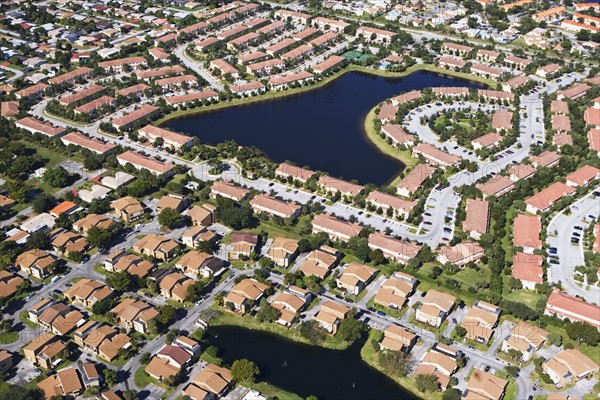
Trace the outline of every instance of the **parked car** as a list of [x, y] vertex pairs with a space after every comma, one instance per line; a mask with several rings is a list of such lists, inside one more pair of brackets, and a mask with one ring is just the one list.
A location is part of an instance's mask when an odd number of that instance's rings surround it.
[[387, 316], [385, 315], [387, 314], [382, 311], [377, 311], [377, 313], [376, 311], [377, 315], [383, 316]]

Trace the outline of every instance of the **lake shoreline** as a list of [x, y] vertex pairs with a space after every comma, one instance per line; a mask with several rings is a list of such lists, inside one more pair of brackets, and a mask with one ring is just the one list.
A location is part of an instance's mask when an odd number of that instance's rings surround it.
[[453, 78], [463, 79], [490, 86], [491, 82], [486, 79], [473, 76], [465, 78], [465, 74], [436, 67], [430, 64], [416, 64], [401, 72], [392, 72], [373, 69], [357, 65], [351, 65], [313, 84], [291, 89], [279, 91], [268, 91], [263, 94], [255, 96], [239, 98], [206, 106], [203, 106], [192, 109], [173, 111], [152, 124], [160, 127], [173, 120], [194, 117], [207, 113], [218, 110], [238, 107], [255, 103], [264, 102], [295, 96], [319, 89], [333, 82], [347, 73], [356, 72], [387, 78], [402, 78], [419, 71], [424, 71], [438, 74]]

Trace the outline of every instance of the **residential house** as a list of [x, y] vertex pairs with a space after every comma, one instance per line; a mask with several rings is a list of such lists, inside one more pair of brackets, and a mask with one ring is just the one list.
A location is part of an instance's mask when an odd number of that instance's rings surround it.
[[542, 225], [540, 216], [531, 216], [520, 214], [514, 218], [513, 237], [513, 246], [522, 247], [524, 252], [531, 253], [536, 249], [542, 249], [541, 235]]
[[182, 303], [188, 298], [188, 288], [193, 285], [194, 285], [195, 281], [177, 272], [173, 272], [166, 275], [160, 280], [159, 285], [161, 295], [166, 298]]
[[215, 198], [219, 196], [231, 199], [236, 201], [240, 201], [247, 197], [250, 191], [238, 187], [229, 181], [220, 180], [214, 182], [211, 187], [210, 197]]
[[24, 357], [35, 365], [38, 365], [47, 370], [51, 370], [59, 364], [67, 353], [67, 347], [59, 338], [59, 337], [51, 333], [46, 332], [39, 335], [28, 344], [22, 348]]
[[544, 283], [543, 275], [544, 271], [542, 266], [544, 259], [542, 255], [530, 254], [522, 252], [518, 252], [513, 255], [512, 277], [520, 281], [525, 289], [531, 290], [535, 290], [535, 285]]
[[339, 324], [348, 314], [351, 310], [350, 308], [344, 305], [337, 303], [328, 300], [322, 303], [320, 309], [318, 313], [314, 318], [320, 325], [322, 327], [329, 333], [333, 335], [337, 332], [337, 328]]
[[281, 237], [277, 237], [273, 239], [273, 240], [269, 249], [268, 255], [271, 260], [277, 265], [282, 267], [286, 267], [290, 266], [293, 261], [297, 256], [299, 252], [298, 240]]
[[142, 334], [148, 334], [148, 323], [160, 314], [155, 307], [137, 299], [129, 298], [125, 298], [110, 311], [115, 317], [117, 323], [129, 329], [133, 329]]
[[259, 235], [255, 233], [245, 232], [233, 232], [231, 235], [231, 243], [232, 247], [229, 252], [229, 256], [230, 260], [233, 260], [243, 258], [248, 258], [252, 253], [256, 251], [259, 243]]
[[557, 288], [554, 288], [548, 299], [544, 313], [546, 315], [554, 315], [561, 319], [567, 318], [572, 321], [578, 321], [586, 323], [600, 329], [600, 307], [596, 305], [588, 303], [578, 298], [562, 292]]
[[251, 207], [256, 214], [263, 213], [273, 216], [276, 216], [282, 218], [289, 218], [293, 219], [299, 215], [302, 209], [302, 207], [294, 202], [288, 202], [277, 199], [266, 194], [258, 194], [250, 202]]
[[583, 354], [578, 349], [569, 349], [559, 352], [542, 364], [543, 371], [548, 374], [557, 387], [561, 388], [570, 384], [586, 378], [592, 376], [600, 370], [599, 365], [591, 359]]
[[377, 292], [373, 299], [374, 303], [386, 307], [397, 309], [402, 309], [406, 303], [408, 298], [414, 291], [417, 282], [416, 278], [403, 273], [397, 272], [394, 276], [385, 280]]
[[415, 320], [421, 322], [425, 323], [434, 327], [439, 327], [452, 310], [457, 299], [451, 295], [434, 290], [429, 290], [421, 302], [416, 311]]
[[138, 242], [133, 245], [133, 251], [140, 254], [150, 256], [164, 262], [168, 261], [174, 257], [179, 249], [179, 245], [173, 240], [160, 235], [153, 234], [149, 234], [140, 239]]
[[212, 225], [215, 221], [215, 215], [216, 207], [207, 203], [198, 205], [194, 205], [187, 214], [191, 219], [194, 226], [204, 226], [204, 227]]
[[[280, 315], [276, 322], [284, 326], [289, 327], [295, 320], [297, 315], [304, 310], [308, 303], [310, 293], [303, 289], [297, 287], [293, 287], [294, 291], [286, 291], [277, 293], [273, 298], [271, 305], [275, 308], [280, 311]], [[299, 292], [304, 293], [304, 296], [295, 294]]]
[[506, 380], [479, 369], [474, 369], [468, 382], [467, 383], [466, 395], [463, 399], [470, 400], [478, 400], [482, 399], [489, 400], [502, 400], [505, 394], [506, 389], [508, 385], [508, 381]]
[[469, 233], [472, 238], [477, 240], [481, 239], [481, 235], [487, 233], [489, 224], [489, 219], [490, 207], [488, 201], [479, 199], [466, 199], [466, 217], [463, 223], [463, 230]]
[[397, 325], [389, 325], [384, 331], [383, 337], [379, 345], [381, 351], [388, 350], [398, 352], [402, 351], [405, 352], [409, 352], [416, 343], [418, 338], [415, 334]]
[[163, 209], [169, 208], [173, 209], [180, 213], [181, 213], [187, 208], [188, 204], [188, 199], [184, 195], [174, 194], [169, 194], [161, 197], [156, 206], [156, 213], [160, 213]]
[[411, 258], [415, 258], [418, 254], [422, 246], [414, 242], [409, 242], [411, 241], [397, 239], [380, 232], [374, 232], [368, 236], [368, 245], [373, 250], [381, 250], [386, 257], [403, 264], [406, 264]]
[[218, 396], [219, 398], [225, 395], [231, 386], [231, 383], [233, 379], [230, 370], [213, 364], [207, 364], [196, 376], [192, 378], [192, 382], [186, 386], [182, 394], [189, 396], [194, 400], [204, 400], [203, 396], [210, 398], [209, 396]]
[[480, 259], [484, 254], [484, 248], [475, 242], [467, 240], [467, 241], [455, 244], [454, 246], [446, 245], [437, 250], [437, 260], [443, 264], [450, 263], [458, 266], [462, 266], [468, 263]]
[[310, 252], [298, 268], [304, 275], [309, 276], [314, 275], [323, 280], [329, 272], [337, 263], [339, 254], [337, 250], [323, 245], [320, 249], [316, 249]]
[[57, 262], [56, 258], [50, 254], [42, 250], [36, 249], [31, 249], [19, 255], [15, 261], [15, 265], [25, 272], [28, 276], [32, 276], [38, 279], [42, 280], [49, 276], [52, 273]]
[[144, 213], [144, 209], [141, 203], [136, 199], [132, 197], [124, 197], [119, 199], [112, 201], [111, 203], [111, 208], [113, 208], [120, 218], [124, 220], [128, 223], [134, 222], [142, 217]]
[[521, 362], [527, 362], [532, 358], [536, 351], [542, 347], [548, 338], [548, 332], [536, 326], [530, 324], [520, 320], [511, 330], [509, 336], [503, 340], [501, 350], [502, 352], [507, 353], [510, 349], [521, 352]]
[[80, 219], [73, 224], [73, 229], [79, 233], [86, 234], [91, 228], [95, 227], [100, 228], [106, 230], [110, 228], [114, 222], [111, 218], [105, 215], [92, 214], [88, 214], [88, 215]]
[[357, 296], [369, 283], [377, 273], [377, 269], [362, 264], [354, 263], [350, 263], [344, 270], [340, 276], [335, 280], [338, 287], [344, 290], [348, 293]]
[[67, 397], [77, 397], [81, 395], [85, 388], [81, 380], [79, 373], [75, 367], [71, 366], [65, 368], [37, 383], [37, 385], [43, 394], [45, 400], [50, 400], [54, 398], [66, 396]]
[[225, 262], [219, 258], [207, 253], [194, 250], [191, 250], [185, 254], [176, 262], [175, 267], [182, 271], [184, 273], [195, 277], [212, 278], [221, 274], [225, 271]]
[[257, 281], [253, 279], [246, 278], [235, 285], [223, 300], [226, 307], [230, 306], [232, 310], [244, 314], [250, 311], [253, 305], [257, 303], [262, 297], [269, 286]]
[[312, 232], [317, 233], [324, 232], [333, 240], [337, 239], [343, 242], [347, 242], [351, 238], [359, 235], [363, 229], [358, 223], [352, 223], [340, 220], [332, 216], [325, 214], [318, 214], [313, 218], [312, 225]]
[[86, 278], [82, 278], [74, 284], [63, 293], [66, 299], [71, 302], [76, 302], [85, 307], [91, 308], [97, 301], [108, 299], [112, 297], [114, 293], [110, 288], [103, 283], [98, 281]]
[[466, 336], [469, 339], [486, 344], [491, 340], [493, 334], [493, 330], [496, 326], [500, 317], [501, 309], [498, 307], [484, 301], [478, 300], [466, 314], [460, 325], [467, 331]]

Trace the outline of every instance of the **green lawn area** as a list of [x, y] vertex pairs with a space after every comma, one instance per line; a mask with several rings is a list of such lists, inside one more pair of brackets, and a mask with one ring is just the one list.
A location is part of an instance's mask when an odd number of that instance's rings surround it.
[[158, 386], [158, 381], [150, 376], [145, 372], [145, 365], [143, 365], [135, 372], [134, 377], [134, 383], [140, 388], [144, 388], [150, 384], [154, 384]]
[[369, 112], [365, 118], [364, 123], [364, 129], [367, 136], [376, 148], [383, 153], [400, 161], [407, 166], [406, 168], [410, 169], [418, 163], [418, 160], [412, 156], [412, 153], [408, 150], [400, 150], [394, 147], [381, 137], [376, 129], [375, 124], [376, 115], [374, 106]]
[[[413, 377], [409, 375], [408, 377], [404, 378], [388, 375], [379, 364], [378, 357], [378, 353], [374, 348], [371, 342], [375, 341], [379, 342], [382, 338], [383, 332], [378, 330], [372, 329], [369, 333], [368, 339], [365, 343], [361, 350], [361, 356], [362, 360], [375, 369], [391, 378], [405, 389], [415, 394], [417, 398], [423, 398], [423, 394], [418, 391]], [[426, 399], [441, 399], [441, 393], [428, 393]]]
[[10, 331], [6, 332], [4, 332], [0, 333], [0, 344], [9, 344], [15, 342], [18, 338], [18, 332]]
[[56, 165], [65, 160], [67, 160], [65, 156], [40, 145], [37, 143], [30, 141], [19, 141], [23, 144], [28, 148], [36, 150], [39, 155], [44, 158], [48, 160], [46, 167], [52, 167]]
[[[313, 345], [315, 344], [300, 335], [298, 331], [292, 328], [288, 329], [276, 323], [261, 323], [256, 319], [248, 315], [241, 316], [230, 313], [217, 306], [214, 307], [221, 312], [209, 321], [211, 326], [237, 326], [249, 329], [273, 333], [294, 341]], [[336, 338], [328, 336], [326, 340], [320, 346], [332, 349], [344, 350], [351, 344]]]
[[517, 400], [517, 390], [518, 388], [516, 383], [514, 379], [510, 378], [506, 372], [502, 370], [498, 370], [495, 374], [497, 376], [504, 379], [508, 380], [508, 385], [506, 389], [504, 399], [507, 400]]
[[270, 384], [266, 382], [257, 382], [247, 386], [259, 392], [263, 395], [268, 398], [275, 398], [279, 400], [302, 400], [302, 398], [294, 393], [288, 392], [284, 390]]
[[37, 324], [36, 324], [28, 318], [28, 311], [22, 311], [19, 313], [20, 319], [24, 324], [30, 328], [34, 329], [37, 328]]

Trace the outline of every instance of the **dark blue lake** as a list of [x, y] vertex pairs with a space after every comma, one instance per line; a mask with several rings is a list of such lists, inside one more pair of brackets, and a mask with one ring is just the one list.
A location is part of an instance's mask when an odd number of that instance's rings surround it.
[[356, 342], [346, 350], [340, 351], [297, 343], [273, 334], [236, 327], [210, 327], [208, 343], [219, 348], [219, 355], [228, 365], [237, 359], [245, 358], [256, 362], [261, 372], [259, 380], [267, 382], [305, 398], [313, 394], [320, 400], [412, 400], [417, 398], [385, 375], [372, 368], [361, 359], [360, 352], [363, 342]]
[[354, 72], [347, 73], [326, 86], [298, 95], [208, 112], [197, 115], [170, 121], [165, 126], [171, 129], [196, 136], [204, 143], [216, 144], [233, 138], [238, 144], [257, 147], [264, 151], [269, 158], [276, 162], [290, 160], [301, 166], [308, 166], [348, 180], [356, 179], [363, 184], [369, 183], [386, 184], [401, 172], [404, 167], [402, 163], [379, 152], [365, 135], [363, 125], [364, 118], [371, 108], [385, 99], [406, 91], [438, 86], [460, 86], [477, 87], [476, 83], [424, 71], [419, 71], [402, 78], [387, 78]]

